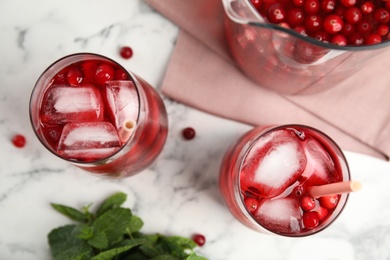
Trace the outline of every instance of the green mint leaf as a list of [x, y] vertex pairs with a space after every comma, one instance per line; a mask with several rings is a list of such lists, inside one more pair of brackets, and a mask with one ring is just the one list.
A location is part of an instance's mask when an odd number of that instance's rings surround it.
[[105, 213], [98, 217], [93, 224], [93, 237], [88, 240], [88, 244], [96, 248], [101, 249], [106, 249], [110, 246], [114, 244], [118, 243], [123, 240], [126, 232], [126, 229], [129, 225], [131, 217], [131, 213], [130, 209], [120, 208], [116, 208], [105, 212]]
[[179, 260], [181, 259], [175, 256], [169, 255], [165, 254], [167, 255], [160, 255], [156, 257], [151, 258], [151, 260]]
[[193, 253], [191, 254], [186, 258], [184, 259], [187, 260], [208, 260], [207, 258], [200, 256], [196, 255], [198, 254]]
[[167, 253], [171, 255], [179, 258], [183, 258], [187, 256], [187, 255], [184, 251], [181, 245], [175, 241], [178, 239], [174, 239], [167, 237], [160, 236], [160, 243], [159, 247]]
[[80, 224], [79, 229], [80, 227], [80, 233], [77, 237], [84, 240], [87, 240], [93, 237], [93, 229], [90, 225], [84, 224]]
[[148, 242], [144, 244], [139, 246], [139, 251], [143, 253], [146, 256], [150, 258], [159, 256], [165, 252], [160, 249], [161, 248], [156, 247], [156, 246], [154, 243]]
[[57, 211], [73, 220], [80, 222], [85, 222], [88, 220], [85, 214], [71, 207], [70, 207], [63, 205], [51, 203], [51, 206]]
[[70, 259], [75, 259], [79, 260], [88, 259], [92, 256], [93, 251], [92, 247], [87, 244], [84, 240], [77, 238], [80, 233], [80, 229], [78, 225], [65, 225], [67, 226], [60, 227], [53, 230], [48, 234], [48, 240], [50, 247], [51, 253], [55, 260]]
[[126, 246], [118, 247], [104, 251], [95, 256], [90, 259], [92, 260], [109, 260], [116, 256], [129, 250], [136, 246], [140, 245], [146, 241], [143, 239], [139, 239], [137, 240], [132, 240], [128, 242]]
[[120, 207], [126, 200], [127, 199], [127, 195], [126, 194], [122, 192], [119, 192], [112, 195], [102, 202], [102, 203], [97, 210], [96, 214], [99, 216], [109, 210]]
[[192, 250], [193, 249], [198, 245], [191, 239], [183, 237], [177, 236], [172, 236], [165, 239], [169, 240], [172, 243], [176, 244], [182, 248], [183, 250], [188, 249]]
[[139, 216], [132, 215], [130, 221], [129, 226], [128, 224], [127, 230], [129, 234], [140, 231], [144, 224], [141, 218], [137, 217]]

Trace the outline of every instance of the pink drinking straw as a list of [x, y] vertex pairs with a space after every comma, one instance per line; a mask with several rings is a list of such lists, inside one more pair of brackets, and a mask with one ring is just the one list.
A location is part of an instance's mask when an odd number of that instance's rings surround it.
[[317, 186], [313, 186], [308, 188], [308, 193], [314, 198], [325, 196], [352, 192], [357, 191], [361, 189], [361, 183], [358, 181], [348, 181], [344, 182], [339, 182], [333, 183]]
[[121, 141], [123, 143], [127, 142], [131, 135], [134, 130], [135, 126], [136, 126], [136, 122], [132, 120], [128, 119], [129, 120], [125, 120], [122, 127], [119, 131], [118, 134]]

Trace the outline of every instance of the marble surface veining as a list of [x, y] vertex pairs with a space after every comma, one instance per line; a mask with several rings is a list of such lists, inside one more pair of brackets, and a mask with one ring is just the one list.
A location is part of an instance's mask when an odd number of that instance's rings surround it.
[[[125, 67], [141, 76], [159, 90], [179, 29], [140, 0], [76, 0], [60, 1], [38, 0], [0, 0], [0, 7], [0, 203], [0, 260], [40, 260], [51, 259], [46, 236], [51, 229], [69, 223], [67, 219], [50, 208], [49, 203], [53, 202], [79, 207], [100, 200], [117, 191], [124, 191], [129, 196], [124, 206], [129, 207], [145, 221], [144, 232], [189, 236], [196, 232], [206, 235], [207, 243], [197, 251], [212, 260], [301, 259], [347, 260], [360, 259], [390, 259], [390, 193], [387, 186], [390, 181], [390, 163], [346, 151], [353, 177], [363, 182], [363, 189], [351, 195], [348, 205], [340, 218], [331, 227], [317, 235], [300, 239], [285, 238], [260, 234], [246, 228], [232, 217], [222, 202], [217, 185], [219, 164], [227, 147], [251, 127], [203, 113], [164, 97], [169, 116], [169, 136], [163, 152], [153, 165], [138, 175], [122, 180], [110, 180], [94, 177], [60, 160], [45, 150], [35, 137], [30, 126], [28, 111], [29, 97], [34, 83], [45, 68], [58, 58], [76, 52], [96, 52], [115, 59]], [[27, 145], [21, 149], [15, 148], [9, 140], [16, 132], [27, 136]], [[196, 129], [197, 135], [194, 140], [186, 141], [181, 138], [180, 131], [188, 125]], [[122, 59], [118, 53], [118, 48], [123, 45], [132, 46], [135, 56], [129, 60]]]

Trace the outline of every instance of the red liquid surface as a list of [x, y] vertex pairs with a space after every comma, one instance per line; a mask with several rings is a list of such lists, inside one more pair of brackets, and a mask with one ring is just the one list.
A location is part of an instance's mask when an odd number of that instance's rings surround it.
[[[134, 79], [118, 65], [108, 60], [88, 59], [70, 64], [63, 68], [52, 77], [44, 92], [39, 111], [40, 124], [37, 133], [44, 144], [53, 152], [62, 158], [69, 160], [81, 168], [94, 173], [110, 176], [128, 176], [140, 171], [150, 165], [162, 150], [167, 134], [167, 115], [161, 99], [156, 91], [143, 80], [134, 76]], [[131, 120], [136, 125], [128, 139], [120, 138], [124, 120]]]
[[[315, 132], [309, 129], [296, 127], [292, 127], [275, 131], [264, 136], [253, 145], [245, 156], [240, 153], [240, 148], [245, 147], [244, 143], [256, 137], [259, 132], [253, 131], [248, 133], [234, 149], [227, 153], [222, 164], [221, 171], [220, 185], [221, 191], [229, 208], [236, 217], [245, 224], [256, 229], [256, 222], [266, 229], [274, 233], [290, 236], [297, 236], [312, 233], [329, 224], [329, 219], [338, 214], [340, 210], [338, 203], [345, 204], [345, 199], [341, 203], [341, 196], [312, 198], [307, 193], [308, 187], [343, 181], [345, 177], [339, 158], [327, 141]], [[248, 217], [252, 218], [255, 222], [248, 220]], [[237, 161], [243, 160], [242, 165]]]

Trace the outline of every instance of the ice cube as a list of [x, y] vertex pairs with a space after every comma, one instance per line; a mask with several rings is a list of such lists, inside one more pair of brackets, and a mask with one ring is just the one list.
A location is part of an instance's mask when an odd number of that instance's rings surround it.
[[137, 89], [132, 81], [110, 81], [106, 83], [106, 98], [108, 106], [107, 108], [110, 115], [115, 125], [115, 126], [119, 133], [122, 127], [123, 127], [124, 123], [128, 121], [137, 122], [139, 110], [139, 99]]
[[41, 119], [44, 123], [57, 124], [63, 124], [70, 123], [100, 121], [103, 119], [104, 109], [100, 92], [97, 88], [90, 84], [84, 84], [83, 86], [73, 87], [66, 85], [54, 85], [49, 88], [43, 99], [41, 111]]
[[111, 123], [105, 122], [90, 122], [86, 123], [69, 123], [64, 126], [58, 145], [57, 152], [60, 156], [72, 159], [84, 161], [100, 159], [107, 157], [117, 151], [121, 146], [116, 129], [114, 127]]
[[336, 168], [333, 160], [329, 154], [321, 144], [316, 140], [310, 137], [304, 144], [304, 150], [309, 161], [309, 165], [303, 174], [303, 175], [311, 184], [315, 185], [319, 185], [337, 181], [333, 179], [336, 174]]
[[264, 200], [259, 206], [258, 210], [254, 214], [254, 216], [259, 223], [266, 228], [274, 232], [279, 233], [296, 233], [300, 232], [301, 228], [300, 224], [301, 222], [301, 217], [302, 217], [298, 202], [292, 198], [282, 198], [278, 199], [268, 199]]
[[258, 149], [254, 158], [250, 158], [251, 162], [250, 164], [245, 164], [242, 170], [240, 179], [241, 183], [241, 187], [244, 191], [248, 191], [264, 198], [269, 198], [274, 197], [280, 194], [300, 177], [306, 166], [306, 158], [301, 145], [296, 135], [289, 134], [287, 131], [280, 131], [279, 133], [272, 135], [273, 139]]

